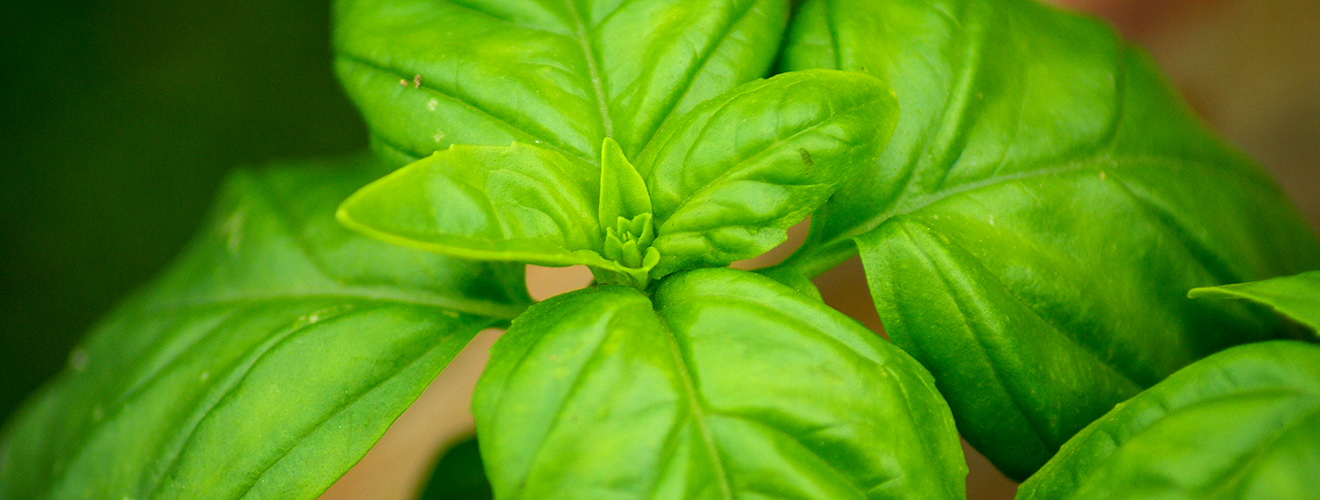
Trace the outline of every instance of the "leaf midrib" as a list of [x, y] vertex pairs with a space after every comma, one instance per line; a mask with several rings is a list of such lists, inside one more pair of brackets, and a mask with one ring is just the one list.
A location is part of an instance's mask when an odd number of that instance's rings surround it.
[[[786, 137], [777, 139], [749, 156], [741, 159], [731, 165], [728, 169], [709, 181], [701, 184], [699, 188], [685, 195], [675, 203], [668, 214], [657, 213], [658, 222], [657, 226], [662, 227], [673, 217], [684, 213], [686, 206], [694, 199], [699, 199], [724, 188], [731, 177], [746, 174], [748, 165], [754, 165], [762, 159], [802, 136], [815, 132], [848, 111], [866, 105], [860, 102], [839, 110], [832, 109], [830, 113]], [[744, 95], [762, 89], [763, 85], [732, 97], [714, 113], [721, 113], [735, 100]], [[696, 153], [697, 148], [690, 148], [684, 157], [684, 165], [693, 165], [692, 155]], [[697, 137], [704, 137], [710, 126], [717, 121], [713, 114]], [[799, 81], [782, 90], [787, 94], [788, 89], [810, 82]], [[773, 183], [777, 185], [800, 185], [798, 184]]]
[[696, 387], [677, 337], [659, 310], [653, 310], [667, 346], [678, 378], [682, 384], [682, 390], [692, 423], [699, 433], [706, 453], [710, 458], [713, 469], [712, 473], [716, 477], [720, 491], [720, 497], [726, 500], [734, 500], [732, 481], [724, 464], [717, 444], [707, 422], [708, 411], [698, 396]]
[[[147, 498], [156, 498], [157, 491], [165, 483], [165, 479], [177, 467], [180, 458], [200, 426], [211, 415], [213, 410], [227, 399], [241, 385], [253, 368], [272, 351], [287, 340], [310, 328], [340, 320], [354, 313], [337, 315], [315, 323], [310, 322], [289, 328], [260, 344], [226, 371], [225, 376], [220, 383], [228, 382], [227, 386], [220, 386], [204, 393], [199, 405], [174, 426], [176, 430], [173, 438], [162, 444], [168, 455], [168, 461], [163, 471], [155, 476], [148, 490]], [[166, 374], [169, 367], [183, 358], [179, 357], [171, 361], [158, 375]]]
[[[815, 341], [828, 346], [886, 372], [897, 379], [892, 368], [879, 351], [853, 345], [834, 335], [826, 333], [822, 327], [846, 329], [850, 327], [837, 323], [819, 324], [810, 322], [821, 318], [805, 318], [794, 314], [792, 310], [765, 309], [766, 318], [781, 324], [788, 325]], [[849, 478], [848, 484], [863, 497], [868, 489], [874, 489], [887, 482], [901, 478], [901, 475], [889, 477], [877, 485], [863, 485], [858, 483], [853, 476], [819, 454], [813, 446], [798, 435], [754, 417], [725, 410], [712, 410], [699, 406], [703, 410], [702, 421], [710, 416], [721, 417], [745, 422], [762, 428], [799, 444], [822, 466], [844, 478]], [[749, 299], [747, 295], [731, 294], [719, 289], [705, 289], [702, 293], [676, 297], [671, 295], [665, 298], [665, 307], [697, 307], [715, 301], [756, 309], [763, 305]], [[671, 349], [686, 381], [690, 378], [686, 369], [686, 360], [676, 337], [663, 321]], [[689, 382], [688, 388], [695, 394], [695, 385]], [[906, 393], [904, 384], [897, 385]], [[693, 404], [701, 404], [698, 398]]]
[[[1001, 390], [1022, 419], [1031, 434], [1044, 449], [1051, 449], [1055, 448], [1037, 426], [1043, 427], [1034, 414], [1027, 412], [1015, 391], [1011, 389], [1005, 378], [989, 354], [989, 350], [977, 328], [972, 327], [967, 319], [968, 315], [963, 313], [963, 322], [968, 325], [972, 338], [980, 353], [979, 359], [984, 360], [984, 366], [990, 373], [996, 384]], [[951, 297], [960, 312], [974, 309], [967, 306], [961, 296], [951, 291], [958, 289], [942, 271], [936, 274], [945, 288], [951, 292], [945, 295]], [[939, 265], [928, 249], [922, 245], [912, 245], [919, 249], [925, 265], [931, 268], [938, 269]], [[907, 238], [915, 244], [916, 239], [910, 234], [905, 234]], [[903, 227], [904, 232], [908, 233], [908, 228]], [[899, 301], [900, 307], [904, 301]]]
[[[1156, 423], [1193, 407], [1215, 403], [1220, 401], [1277, 394], [1310, 397], [1313, 401], [1310, 405], [1302, 404], [1304, 409], [1298, 412], [1301, 416], [1288, 422], [1282, 427], [1262, 439], [1262, 443], [1252, 447], [1245, 458], [1232, 468], [1231, 479], [1225, 479], [1209, 489], [1210, 495], [1195, 495], [1191, 498], [1215, 498], [1213, 494], [1222, 492], [1230, 482], [1239, 481], [1248, 470], [1250, 465], [1265, 455], [1262, 451], [1281, 440], [1290, 433], [1302, 427], [1299, 425], [1320, 414], [1320, 408], [1316, 393], [1287, 387], [1273, 386], [1264, 386], [1241, 391], [1221, 393], [1208, 397], [1171, 409], [1166, 409], [1164, 413], [1156, 419], [1146, 423], [1135, 429], [1131, 429], [1121, 442], [1114, 437], [1114, 431], [1104, 426], [1096, 427], [1096, 432], [1103, 432], [1120, 449], [1129, 442], [1136, 440], [1147, 433]], [[1117, 450], [1113, 450], [1106, 456], [1091, 465], [1082, 464], [1086, 470], [1080, 471], [1088, 475], [1074, 485], [1069, 499], [1077, 498], [1078, 494], [1084, 494], [1097, 472], [1105, 468]], [[1164, 403], [1155, 400], [1156, 405], [1163, 407]], [[1049, 472], [1055, 472], [1063, 469], [1054, 469]], [[1119, 415], [1129, 415], [1130, 411]], [[1199, 493], [1208, 493], [1203, 490]]]
[[393, 380], [398, 376], [404, 374], [420, 364], [431, 354], [441, 347], [441, 343], [435, 343], [428, 349], [423, 351], [405, 366], [397, 371], [395, 375], [382, 378], [356, 395], [352, 399], [337, 407], [326, 417], [300, 436], [294, 445], [285, 450], [262, 470], [238, 498], [247, 498], [251, 492], [260, 482], [260, 478], [283, 461], [288, 455], [301, 446], [305, 439], [320, 430], [328, 423], [350, 408], [357, 404], [365, 397]]
[[[1268, 455], [1268, 451], [1298, 430], [1306, 428], [1302, 424], [1313, 423], [1320, 415], [1320, 400], [1313, 398], [1310, 404], [1304, 405], [1306, 409], [1298, 412], [1301, 416], [1288, 422], [1264, 439], [1247, 453], [1246, 459], [1240, 461], [1232, 467], [1229, 476], [1208, 491], [1202, 491], [1195, 498], [1212, 499], [1224, 498], [1231, 493], [1228, 487], [1239, 485], [1249, 472], [1253, 471], [1256, 464]], [[1286, 393], [1314, 396], [1306, 393], [1290, 391], [1280, 391]]]
[[494, 302], [454, 300], [437, 295], [396, 293], [365, 287], [350, 287], [331, 292], [319, 293], [302, 293], [270, 294], [266, 293], [213, 295], [203, 300], [193, 301], [178, 301], [158, 306], [144, 307], [142, 311], [149, 314], [166, 313], [176, 313], [183, 310], [231, 307], [250, 305], [262, 305], [327, 300], [392, 303], [407, 306], [422, 307], [505, 320], [513, 319], [523, 311], [525, 307], [499, 304]]
[[576, 40], [583, 53], [584, 60], [587, 64], [594, 97], [597, 103], [605, 137], [613, 137], [613, 122], [608, 104], [603, 90], [602, 77], [599, 71], [597, 57], [592, 49], [586, 25], [574, 1], [570, 0], [564, 0], [575, 23], [573, 27]]
[[292, 290], [283, 293], [225, 294], [215, 295], [195, 302], [179, 301], [169, 303], [159, 308], [150, 307], [145, 310], [177, 310], [179, 306], [208, 305], [224, 302], [247, 302], [287, 300], [310, 300], [320, 298], [333, 298], [389, 302], [445, 309], [502, 319], [511, 320], [525, 310], [526, 306], [503, 304], [488, 300], [478, 300], [451, 297], [405, 288], [398, 292], [391, 291], [389, 287], [354, 286], [340, 284], [331, 271], [318, 256], [314, 246], [310, 244], [302, 228], [306, 227], [306, 221], [283, 201], [283, 196], [271, 189], [265, 177], [254, 177], [244, 184], [248, 189], [250, 203], [264, 205], [273, 216], [279, 228], [274, 233], [284, 235], [294, 242], [302, 260], [318, 272], [316, 277], [331, 283], [331, 290], [306, 291]]

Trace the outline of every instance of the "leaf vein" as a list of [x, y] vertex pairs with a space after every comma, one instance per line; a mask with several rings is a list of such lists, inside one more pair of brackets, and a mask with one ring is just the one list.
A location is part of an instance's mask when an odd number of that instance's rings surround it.
[[[1031, 421], [1023, 405], [1014, 392], [1010, 390], [1003, 375], [991, 360], [987, 346], [973, 325], [968, 321], [969, 311], [980, 309], [969, 306], [960, 295], [953, 291], [957, 289], [945, 273], [940, 272], [935, 273], [962, 314], [963, 319], [972, 333], [971, 337], [980, 351], [980, 356], [996, 384], [1003, 390], [1009, 401], [1023, 419], [1027, 421], [1029, 430], [1043, 448], [1049, 449], [1053, 448], [1037, 427], [1036, 423]], [[913, 244], [919, 250], [927, 265], [939, 269], [934, 259], [923, 246]], [[911, 234], [908, 227], [901, 227], [909, 239], [915, 243], [915, 239]]]
[[734, 500], [733, 482], [723, 462], [718, 445], [706, 420], [709, 416], [709, 410], [705, 406], [697, 392], [696, 386], [678, 338], [673, 332], [664, 317], [658, 311], [654, 311], [664, 335], [677, 373], [693, 424], [700, 436], [706, 452], [710, 458], [712, 467], [720, 488], [721, 499]]
[[313, 327], [317, 327], [361, 313], [364, 310], [357, 310], [334, 316], [315, 323], [306, 323], [290, 328], [286, 325], [284, 331], [265, 341], [228, 371], [225, 378], [232, 381], [231, 385], [216, 387], [220, 391], [217, 395], [215, 390], [209, 391], [204, 397], [217, 396], [206, 406], [193, 411], [189, 416], [183, 428], [176, 431], [175, 436], [166, 445], [168, 459], [162, 473], [156, 477], [148, 490], [147, 498], [156, 498], [159, 488], [164, 485], [164, 480], [178, 466], [182, 452], [193, 439], [198, 429], [214, 409], [230, 398], [236, 389], [240, 387], [252, 369], [272, 351], [287, 340]]
[[[683, 87], [681, 92], [670, 92], [669, 102], [666, 103], [666, 110], [658, 116], [662, 122], [657, 129], [670, 120], [671, 116], [680, 103], [686, 98], [691, 91], [693, 85], [700, 74], [732, 33], [736, 25], [741, 22], [753, 9], [755, 1], [745, 1], [743, 7], [729, 19], [715, 38], [714, 42], [707, 46], [707, 51], [699, 55], [696, 64], [688, 66], [683, 79]], [[654, 137], [653, 133], [650, 140], [648, 138], [647, 145]]]
[[331, 414], [299, 437], [298, 442], [286, 449], [258, 474], [251, 483], [238, 498], [245, 498], [260, 481], [260, 477], [275, 467], [306, 438], [325, 426], [330, 421], [360, 401], [369, 394], [393, 379], [397, 375], [408, 371], [423, 361], [428, 355], [441, 346], [440, 342], [436, 343], [429, 349], [423, 352], [392, 376], [383, 378], [375, 382], [371, 386], [360, 392], [351, 399], [333, 410]]

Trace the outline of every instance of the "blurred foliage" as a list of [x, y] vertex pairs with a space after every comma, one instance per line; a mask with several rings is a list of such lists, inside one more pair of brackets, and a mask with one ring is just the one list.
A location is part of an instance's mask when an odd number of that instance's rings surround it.
[[20, 0], [8, 3], [0, 20], [0, 69], [0, 110], [5, 117], [0, 143], [0, 295], [6, 312], [0, 315], [0, 422], [7, 418], [26, 397], [65, 363], [67, 353], [92, 323], [124, 295], [145, 282], [178, 251], [200, 223], [223, 175], [236, 165], [360, 150], [366, 143], [363, 125], [333, 78], [329, 45], [329, 1], [249, 0], [203, 0], [177, 3], [151, 0]]

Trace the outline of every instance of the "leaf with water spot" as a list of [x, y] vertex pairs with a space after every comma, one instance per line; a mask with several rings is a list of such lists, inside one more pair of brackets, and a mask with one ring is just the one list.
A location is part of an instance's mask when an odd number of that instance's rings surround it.
[[464, 261], [375, 242], [342, 229], [332, 217], [335, 205], [356, 188], [397, 166], [366, 156], [235, 174], [226, 185], [211, 223], [171, 268], [100, 323], [70, 357], [70, 364], [7, 424], [0, 450], [0, 498], [89, 499], [158, 499], [315, 498], [360, 459], [408, 405], [478, 331], [516, 316], [527, 304], [520, 268]]
[[[596, 164], [604, 137], [614, 137], [627, 157], [635, 157], [663, 122], [738, 84], [763, 76], [774, 62], [786, 21], [789, 1], [783, 0], [640, 0], [625, 2], [594, 2], [575, 0], [339, 0], [335, 6], [335, 63], [341, 82], [361, 111], [378, 145], [418, 159], [454, 144], [502, 145], [517, 141], [553, 149], [569, 157]], [[420, 74], [421, 87], [398, 84]]]

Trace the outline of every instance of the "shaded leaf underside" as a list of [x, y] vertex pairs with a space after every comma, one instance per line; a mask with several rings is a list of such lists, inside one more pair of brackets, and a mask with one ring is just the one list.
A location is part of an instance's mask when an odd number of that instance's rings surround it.
[[1189, 297], [1203, 299], [1245, 299], [1272, 308], [1277, 312], [1311, 329], [1313, 339], [1320, 335], [1320, 271], [1310, 271], [1303, 273], [1260, 281], [1194, 289], [1189, 292]]

